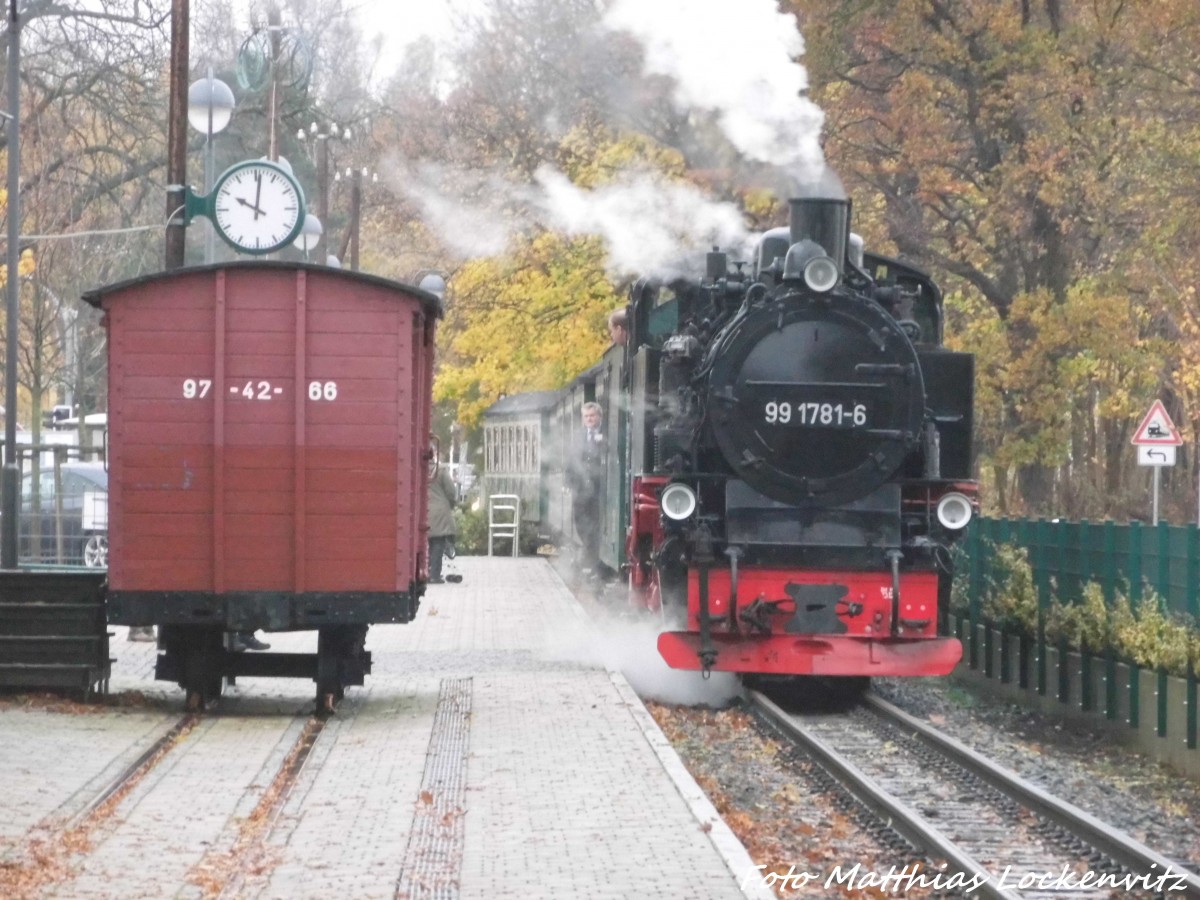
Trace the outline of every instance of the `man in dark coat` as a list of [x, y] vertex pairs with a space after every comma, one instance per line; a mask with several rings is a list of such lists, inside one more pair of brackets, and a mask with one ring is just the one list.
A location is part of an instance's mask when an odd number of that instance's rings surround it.
[[446, 465], [440, 465], [430, 480], [428, 491], [429, 556], [428, 573], [428, 582], [432, 584], [443, 583], [442, 570], [443, 558], [453, 546], [456, 535], [456, 525], [453, 513], [456, 503], [456, 488]]
[[582, 407], [582, 429], [572, 444], [567, 470], [567, 480], [572, 492], [572, 513], [575, 529], [581, 542], [580, 561], [581, 568], [595, 575], [600, 575], [599, 546], [600, 538], [602, 489], [606, 454], [606, 439], [601, 429], [602, 411], [598, 403], [588, 402]]

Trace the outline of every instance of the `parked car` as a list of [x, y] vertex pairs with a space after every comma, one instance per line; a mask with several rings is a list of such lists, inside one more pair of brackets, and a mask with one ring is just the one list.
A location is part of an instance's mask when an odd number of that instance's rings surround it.
[[[60, 466], [57, 478], [54, 467], [48, 466], [39, 472], [36, 507], [32, 472], [23, 477], [21, 514], [19, 525], [19, 558], [22, 563], [76, 565], [98, 568], [107, 568], [107, 524], [108, 474], [102, 463], [68, 462]], [[56, 490], [61, 482], [61, 498]]]

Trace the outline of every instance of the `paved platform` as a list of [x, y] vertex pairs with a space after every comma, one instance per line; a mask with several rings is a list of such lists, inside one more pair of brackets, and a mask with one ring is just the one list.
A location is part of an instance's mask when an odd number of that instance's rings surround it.
[[[375, 662], [366, 686], [349, 690], [276, 818], [264, 833], [256, 860], [229, 895], [255, 897], [613, 898], [725, 898], [774, 896], [751, 874], [753, 863], [684, 768], [624, 677], [606, 666], [605, 646], [615, 635], [592, 625], [545, 559], [459, 558], [464, 583], [431, 586], [415, 623], [373, 628], [367, 641]], [[202, 896], [206, 877], [244, 836], [249, 815], [269, 785], [314, 693], [310, 682], [245, 678], [222, 700], [221, 711], [188, 734], [90, 836], [90, 850], [73, 858], [70, 877], [46, 886], [38, 895], [70, 897]], [[6, 819], [0, 822], [0, 866], [20, 855], [37, 835], [60, 829], [105, 780], [179, 717], [184, 696], [176, 687], [152, 681], [154, 645], [127, 642], [124, 628], [115, 628], [112, 692], [142, 692], [150, 705], [79, 715], [24, 709], [0, 708], [0, 774], [6, 786]], [[315, 650], [315, 634], [263, 634], [276, 650]], [[617, 631], [615, 641], [629, 658], [633, 632]], [[231, 761], [216, 774], [213, 760]]]

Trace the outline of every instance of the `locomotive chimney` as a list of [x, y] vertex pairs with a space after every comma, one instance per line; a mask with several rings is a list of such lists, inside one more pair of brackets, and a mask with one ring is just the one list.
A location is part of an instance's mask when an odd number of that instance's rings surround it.
[[843, 271], [849, 238], [850, 204], [849, 199], [808, 198], [791, 198], [789, 202], [789, 221], [790, 241], [793, 245], [805, 240], [810, 240], [820, 244], [838, 267], [839, 271]]
[[728, 273], [728, 257], [726, 253], [720, 251], [718, 246], [714, 246], [711, 251], [706, 256], [706, 272], [708, 280], [714, 282], [725, 277]]

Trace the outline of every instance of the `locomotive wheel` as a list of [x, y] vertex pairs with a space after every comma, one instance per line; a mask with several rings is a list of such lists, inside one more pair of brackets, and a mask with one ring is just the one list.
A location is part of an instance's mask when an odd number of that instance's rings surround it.
[[749, 686], [764, 693], [791, 709], [819, 710], [825, 712], [841, 712], [856, 706], [869, 689], [871, 680], [869, 676], [830, 677], [809, 675], [793, 676], [757, 676], [747, 676], [746, 681]]
[[856, 701], [866, 694], [870, 690], [871, 680], [870, 676], [853, 676], [835, 680], [834, 689], [846, 698]]

